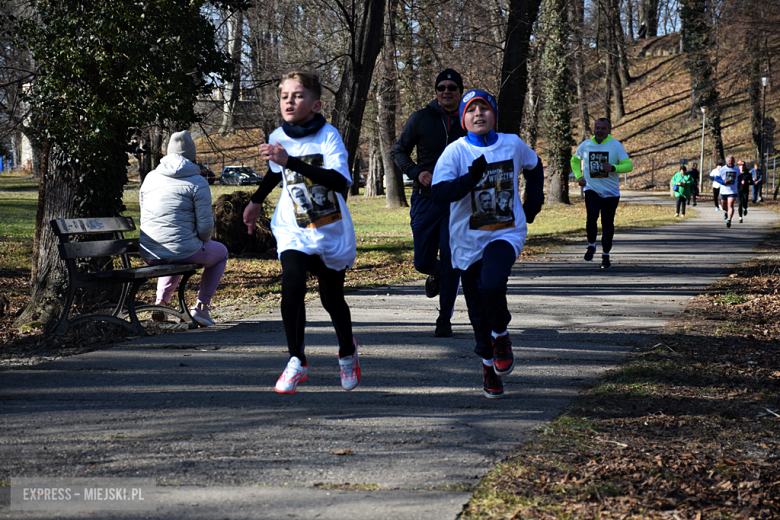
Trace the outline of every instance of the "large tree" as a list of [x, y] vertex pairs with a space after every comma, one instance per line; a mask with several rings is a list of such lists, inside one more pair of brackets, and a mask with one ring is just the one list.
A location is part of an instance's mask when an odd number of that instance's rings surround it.
[[[201, 12], [202, 2], [183, 0], [139, 2], [135, 0], [31, 0], [32, 15], [16, 18], [18, 44], [28, 50], [37, 68], [26, 98], [30, 108], [30, 125], [43, 156], [33, 258], [31, 299], [17, 323], [35, 320], [47, 326], [58, 316], [61, 305], [59, 299], [65, 279], [63, 265], [57, 260], [55, 239], [49, 228], [49, 220], [56, 218], [118, 216], [124, 209], [122, 197], [127, 178], [127, 154], [134, 152], [134, 134], [147, 123], [164, 121], [173, 129], [187, 128], [199, 119], [194, 109], [198, 94], [211, 90], [213, 77], [231, 77], [230, 57], [217, 50], [213, 25]], [[245, 0], [224, 0], [214, 3], [225, 9], [244, 9]]]
[[501, 116], [498, 121], [498, 131], [506, 133], [519, 134], [528, 82], [528, 72], [527, 65], [529, 56], [530, 40], [533, 26], [538, 16], [541, 0], [509, 0], [506, 30], [506, 38], [501, 75], [501, 86], [498, 101], [498, 109]]
[[690, 72], [692, 96], [691, 117], [700, 117], [700, 108], [704, 108], [706, 112], [706, 126], [709, 131], [713, 147], [712, 152], [713, 162], [721, 161], [725, 158], [721, 132], [721, 111], [719, 101], [719, 94], [715, 84], [715, 78], [709, 52], [711, 43], [710, 30], [707, 21], [709, 3], [705, 0], [686, 0], [681, 3], [680, 10], [680, 15], [683, 38], [682, 42], [683, 50], [686, 54], [686, 64]]
[[541, 59], [543, 79], [542, 84], [545, 100], [543, 117], [544, 123], [543, 134], [546, 138], [548, 151], [547, 182], [546, 204], [569, 203], [568, 188], [568, 177], [570, 166], [572, 139], [570, 106], [569, 97], [570, 74], [568, 66], [568, 38], [569, 34], [566, 5], [568, 0], [543, 0], [540, 22], [540, 31], [545, 37], [543, 53]]

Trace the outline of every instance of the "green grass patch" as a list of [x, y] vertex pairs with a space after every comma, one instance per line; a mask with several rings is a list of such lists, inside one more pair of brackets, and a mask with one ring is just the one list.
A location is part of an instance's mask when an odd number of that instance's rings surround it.
[[729, 305], [736, 305], [744, 303], [751, 300], [753, 298], [748, 295], [732, 293], [726, 293], [715, 301], [718, 303]]

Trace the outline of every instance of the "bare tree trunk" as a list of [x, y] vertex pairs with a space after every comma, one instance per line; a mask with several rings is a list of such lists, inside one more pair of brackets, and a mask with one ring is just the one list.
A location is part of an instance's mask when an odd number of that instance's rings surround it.
[[605, 55], [605, 88], [603, 98], [603, 103], [604, 117], [610, 120], [612, 119], [611, 110], [612, 82], [613, 77], [612, 72], [612, 56], [608, 49]]
[[634, 29], [634, 13], [633, 6], [634, 0], [625, 0], [626, 2], [627, 28], [628, 42], [633, 43], [635, 42]]
[[658, 34], [658, 20], [659, 0], [639, 0], [640, 23], [644, 24], [646, 29], [645, 38], [656, 37]]
[[375, 197], [383, 195], [383, 171], [382, 160], [380, 156], [379, 149], [378, 135], [374, 134], [369, 137], [369, 169], [366, 178], [366, 185], [365, 196]]
[[581, 130], [580, 137], [580, 141], [588, 140], [590, 129], [590, 119], [587, 100], [587, 92], [585, 80], [585, 68], [583, 48], [584, 48], [582, 31], [584, 26], [584, 0], [573, 0], [570, 4], [570, 13], [573, 47], [573, 62], [574, 78], [577, 94], [577, 107]]
[[240, 96], [241, 80], [241, 62], [243, 39], [243, 13], [239, 11], [230, 15], [227, 21], [228, 33], [228, 53], [236, 67], [236, 77], [233, 81], [225, 85], [223, 107], [223, 118], [219, 133], [223, 135], [229, 135], [234, 133], [234, 118], [236, 105]]
[[55, 218], [74, 216], [76, 198], [66, 168], [49, 167], [51, 153], [49, 144], [45, 142], [42, 147], [42, 173], [40, 183], [33, 252], [31, 278], [32, 290], [30, 299], [20, 316], [16, 320], [15, 325], [19, 326], [32, 322], [38, 322], [46, 329], [58, 320], [62, 307], [60, 296], [64, 291], [67, 280], [66, 268], [56, 252], [58, 242], [49, 225], [49, 221]]
[[541, 0], [510, 0], [502, 71], [501, 86], [498, 101], [498, 110], [502, 116], [498, 121], [498, 131], [505, 133], [519, 134], [522, 120], [523, 110], [528, 80], [528, 72], [527, 65], [529, 52], [531, 29], [537, 18]]
[[[383, 38], [381, 38], [385, 7], [384, 0], [353, 0], [339, 5], [350, 29], [350, 47], [346, 55], [340, 85], [335, 97], [335, 104], [331, 119], [333, 125], [339, 130], [348, 153], [348, 166], [351, 171], [359, 140], [365, 106], [377, 58], [382, 46]], [[404, 200], [398, 200], [399, 205], [406, 205]]]
[[386, 174], [387, 183], [386, 204], [388, 208], [408, 207], [403, 184], [402, 172], [395, 164], [392, 157], [392, 148], [396, 140], [396, 116], [398, 95], [397, 72], [395, 62], [395, 22], [397, 6], [397, 0], [387, 0], [384, 24], [384, 41], [379, 60], [380, 76], [377, 81], [378, 87], [377, 98], [379, 146], [383, 165], [383, 170]]

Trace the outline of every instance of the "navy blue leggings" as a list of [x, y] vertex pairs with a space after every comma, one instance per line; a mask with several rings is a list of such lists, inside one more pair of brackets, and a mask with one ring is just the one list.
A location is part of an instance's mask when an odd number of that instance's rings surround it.
[[430, 275], [441, 275], [441, 287], [439, 297], [440, 316], [449, 321], [451, 317], [459, 286], [459, 278], [452, 268], [451, 255], [449, 241], [449, 207], [435, 204], [431, 198], [413, 192], [410, 217], [414, 243], [414, 263], [416, 271]]
[[506, 298], [508, 279], [517, 257], [513, 246], [504, 240], [498, 240], [488, 244], [483, 253], [482, 259], [474, 263], [465, 271], [454, 269], [461, 277], [464, 296], [466, 300], [470, 322], [474, 330], [476, 344], [474, 351], [484, 359], [493, 359], [491, 331], [500, 333], [506, 330], [511, 319]]
[[304, 335], [306, 319], [305, 310], [306, 280], [309, 272], [318, 278], [320, 297], [323, 307], [329, 314], [338, 339], [340, 357], [351, 356], [354, 352], [351, 317], [350, 310], [344, 298], [343, 288], [346, 270], [336, 271], [327, 267], [319, 256], [306, 254], [298, 251], [288, 250], [281, 253], [280, 258], [283, 270], [282, 281], [282, 295], [281, 310], [290, 356], [296, 356], [305, 364], [306, 360], [304, 350]]

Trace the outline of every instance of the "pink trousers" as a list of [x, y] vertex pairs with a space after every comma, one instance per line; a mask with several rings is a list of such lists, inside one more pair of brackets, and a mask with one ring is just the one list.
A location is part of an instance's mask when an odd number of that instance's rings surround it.
[[[201, 278], [198, 300], [204, 304], [209, 305], [224, 272], [228, 258], [228, 250], [222, 243], [214, 241], [204, 242], [200, 251], [185, 259], [170, 261], [158, 259], [143, 259], [147, 265], [158, 265], [171, 263], [180, 264], [194, 263], [202, 265], [204, 269]], [[163, 301], [167, 304], [177, 287], [182, 277], [180, 274], [175, 276], [164, 277], [158, 278], [157, 291], [157, 302]]]

